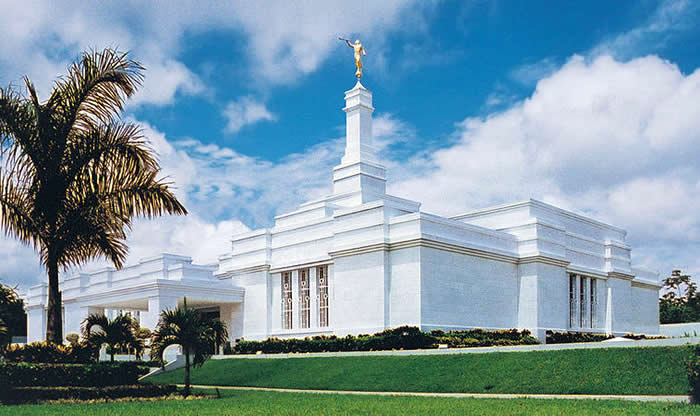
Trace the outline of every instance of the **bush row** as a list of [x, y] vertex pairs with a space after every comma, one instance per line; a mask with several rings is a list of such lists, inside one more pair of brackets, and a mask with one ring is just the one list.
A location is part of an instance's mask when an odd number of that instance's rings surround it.
[[311, 338], [297, 339], [289, 339], [269, 338], [263, 341], [241, 341], [234, 347], [234, 353], [243, 354], [253, 354], [259, 351], [266, 353], [286, 353], [352, 351], [359, 351], [430, 348], [434, 343], [434, 338], [414, 327], [405, 326], [387, 330], [372, 335], [364, 335], [340, 337], [334, 336], [315, 336]]
[[139, 376], [147, 373], [149, 369], [142, 366], [137, 362], [120, 362], [110, 363], [106, 362], [89, 364], [56, 364], [34, 363], [6, 363], [0, 363], [0, 386], [24, 387], [37, 386], [72, 386], [95, 387], [137, 384]]
[[112, 400], [121, 398], [132, 397], [138, 398], [167, 396], [176, 392], [176, 385], [142, 384], [140, 385], [132, 385], [96, 387], [13, 387], [6, 390], [0, 399], [3, 404], [10, 404], [33, 403], [54, 400], [88, 400], [103, 399]]
[[633, 340], [648, 340], [661, 339], [665, 339], [668, 337], [662, 336], [653, 336], [643, 334], [639, 334], [628, 333], [622, 337], [625, 338]]
[[478, 328], [470, 330], [462, 330], [445, 332], [441, 330], [432, 330], [429, 335], [436, 337], [436, 344], [444, 344], [451, 348], [479, 347], [486, 346], [525, 345], [530, 345], [539, 344], [539, 340], [532, 336], [529, 330], [520, 331], [516, 329], [489, 331]]
[[546, 331], [546, 344], [576, 343], [587, 342], [598, 342], [613, 338], [613, 336], [604, 334], [596, 333], [574, 332], [560, 332]]
[[387, 330], [371, 335], [364, 334], [356, 336], [349, 335], [345, 337], [327, 336], [317, 336], [301, 339], [289, 339], [269, 338], [263, 341], [248, 341], [242, 340], [234, 347], [233, 354], [253, 354], [259, 351], [266, 353], [295, 353], [318, 352], [395, 350], [403, 349], [407, 350], [416, 349], [436, 348], [438, 344], [446, 344], [452, 347], [463, 347], [501, 345], [534, 344], [540, 343], [537, 339], [531, 336], [529, 330], [519, 331], [515, 329], [496, 331], [487, 331], [480, 329], [447, 332], [441, 331], [422, 332], [418, 327], [405, 326]]
[[68, 345], [59, 345], [45, 341], [41, 342], [35, 342], [24, 345], [13, 345], [1, 353], [5, 361], [14, 362], [45, 363], [57, 363], [72, 364], [93, 362], [97, 361], [99, 353], [98, 349], [85, 343], [79, 343]]
[[690, 391], [691, 396], [694, 403], [700, 404], [700, 344], [695, 347], [694, 353], [686, 362], [687, 373], [691, 390]]

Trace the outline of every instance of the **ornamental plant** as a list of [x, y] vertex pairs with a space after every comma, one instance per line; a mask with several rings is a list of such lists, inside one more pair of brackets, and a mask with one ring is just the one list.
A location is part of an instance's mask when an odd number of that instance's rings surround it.
[[0, 228], [23, 243], [34, 247], [48, 273], [48, 295], [46, 339], [60, 345], [63, 341], [60, 292], [58, 275], [59, 269], [78, 265], [95, 258], [106, 258], [119, 269], [127, 258], [126, 232], [135, 216], [155, 217], [165, 214], [186, 214], [186, 210], [169, 189], [167, 182], [159, 178], [160, 168], [154, 151], [144, 137], [139, 125], [119, 119], [126, 100], [135, 93], [143, 78], [143, 67], [123, 53], [110, 49], [83, 53], [68, 69], [68, 75], [57, 80], [47, 100], [41, 101], [33, 83], [25, 77], [26, 94], [21, 94], [10, 87], [0, 89]]
[[695, 347], [693, 355], [690, 357], [686, 363], [687, 372], [691, 391], [690, 390], [691, 398], [692, 402], [696, 404], [700, 404], [700, 344]]
[[151, 359], [162, 360], [164, 350], [170, 345], [178, 345], [182, 347], [185, 360], [185, 384], [184, 395], [188, 396], [190, 392], [190, 365], [201, 366], [217, 347], [228, 341], [228, 333], [225, 325], [217, 319], [203, 319], [198, 311], [187, 308], [187, 303], [185, 297], [182, 308], [178, 307], [173, 310], [165, 310], [161, 312], [160, 318], [156, 329], [153, 333], [151, 347]]
[[143, 349], [143, 340], [137, 337], [137, 332], [139, 328], [138, 324], [130, 315], [124, 314], [120, 314], [112, 319], [107, 318], [104, 314], [92, 314], [83, 320], [82, 327], [83, 336], [87, 341], [91, 345], [98, 349], [103, 345], [107, 344], [107, 351], [110, 355], [110, 361], [114, 362], [114, 357], [117, 350], [123, 350], [130, 349], [138, 351], [140, 353]]

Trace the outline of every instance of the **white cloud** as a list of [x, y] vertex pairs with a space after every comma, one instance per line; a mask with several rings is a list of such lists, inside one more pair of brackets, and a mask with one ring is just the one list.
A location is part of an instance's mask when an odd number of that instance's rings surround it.
[[192, 72], [182, 63], [171, 59], [162, 61], [157, 61], [150, 64], [147, 62], [143, 63], [146, 69], [144, 83], [134, 96], [127, 102], [130, 107], [146, 104], [161, 105], [173, 104], [176, 94], [195, 95], [202, 93], [206, 90], [203, 83], [197, 75]]
[[589, 61], [575, 55], [555, 73], [539, 82], [532, 96], [516, 104], [508, 110], [481, 118], [467, 118], [458, 127], [459, 142], [428, 155], [413, 158], [412, 176], [405, 179], [396, 178], [390, 189], [402, 196], [421, 200], [425, 209], [445, 214], [454, 214], [474, 208], [533, 197], [584, 213], [628, 229], [630, 238], [642, 260], [660, 246], [673, 247], [678, 251], [654, 266], [669, 271], [674, 261], [689, 263], [685, 251], [700, 246], [700, 168], [697, 164], [697, 155], [700, 150], [700, 121], [696, 111], [700, 96], [700, 69], [685, 76], [675, 65], [654, 56], [621, 62], [605, 55]]
[[593, 56], [610, 55], [625, 59], [657, 51], [665, 46], [671, 39], [688, 30], [696, 27], [698, 17], [700, 13], [700, 4], [691, 0], [662, 0], [657, 8], [651, 15], [645, 23], [630, 30], [611, 37], [596, 45], [589, 54]]
[[277, 116], [268, 110], [264, 103], [255, 100], [253, 97], [242, 97], [237, 100], [229, 102], [222, 112], [227, 120], [225, 131], [227, 133], [236, 133], [242, 128], [247, 125], [256, 123], [262, 121], [277, 121]]
[[42, 97], [47, 97], [55, 78], [64, 73], [67, 65], [82, 51], [89, 48], [117, 47], [129, 51], [148, 68], [144, 87], [132, 104], [169, 105], [178, 94], [200, 94], [207, 91], [201, 79], [180, 60], [185, 35], [213, 31], [242, 36], [245, 41], [243, 61], [231, 45], [220, 45], [225, 49], [231, 47], [231, 60], [252, 83], [272, 84], [289, 83], [316, 70], [334, 48], [341, 47], [337, 35], [361, 35], [363, 39], [372, 38], [376, 49], [367, 45], [372, 54], [381, 55], [379, 47], [385, 34], [393, 30], [401, 30], [408, 20], [414, 29], [424, 7], [415, 7], [414, 0], [363, 1], [359, 2], [331, 1], [321, 2], [305, 1], [299, 2], [275, 1], [262, 7], [256, 2], [240, 1], [224, 3], [216, 1], [143, 2], [131, 0], [114, 3], [69, 1], [29, 0], [21, 3], [4, 2], [0, 7], [0, 25], [3, 29], [3, 46], [0, 50], [0, 69], [7, 78], [0, 78], [0, 83], [19, 82], [26, 73], [34, 80]]
[[536, 84], [537, 81], [550, 75], [559, 67], [554, 57], [546, 57], [536, 62], [532, 62], [523, 64], [510, 71], [509, 78], [523, 85], [528, 86]]

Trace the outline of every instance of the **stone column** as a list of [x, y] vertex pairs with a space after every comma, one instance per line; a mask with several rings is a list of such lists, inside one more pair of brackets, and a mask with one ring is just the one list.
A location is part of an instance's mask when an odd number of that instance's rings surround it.
[[27, 307], [27, 341], [28, 343], [45, 340], [47, 313], [44, 305], [34, 305], [36, 306]]
[[143, 313], [140, 326], [153, 330], [155, 329], [158, 323], [161, 311], [168, 309], [175, 309], [178, 305], [178, 297], [155, 296], [148, 299], [148, 311]]
[[104, 309], [101, 307], [85, 306], [81, 306], [78, 304], [72, 303], [64, 304], [65, 312], [65, 317], [64, 328], [65, 328], [64, 337], [69, 333], [82, 334], [82, 321], [91, 314], [104, 314]]
[[334, 275], [335, 268], [334, 264], [330, 264], [327, 268], [328, 295], [328, 326], [325, 330], [331, 329], [336, 327], [335, 311], [337, 310], [336, 303], [335, 295], [335, 291], [336, 283]]

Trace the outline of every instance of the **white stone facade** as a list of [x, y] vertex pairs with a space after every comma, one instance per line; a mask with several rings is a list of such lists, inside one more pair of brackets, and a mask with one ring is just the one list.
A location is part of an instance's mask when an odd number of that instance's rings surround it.
[[[659, 275], [632, 266], [626, 231], [535, 200], [505, 205], [445, 218], [420, 211], [420, 203], [386, 194], [386, 170], [378, 162], [372, 142], [372, 93], [359, 83], [346, 94], [347, 143], [344, 157], [333, 172], [333, 194], [301, 205], [297, 211], [277, 216], [272, 227], [234, 236], [229, 254], [220, 257], [217, 267], [193, 266], [189, 258], [166, 255], [120, 271], [111, 270], [72, 277], [62, 282], [66, 332], [72, 332], [89, 311], [108, 308], [141, 311], [143, 326], [153, 327], [158, 308], [172, 307], [186, 295], [194, 307], [218, 307], [221, 319], [228, 323], [232, 339], [371, 333], [403, 325], [414, 325], [423, 329], [526, 328], [542, 339], [546, 330], [654, 334], [659, 333], [658, 308]], [[29, 341], [44, 337], [46, 286], [29, 290]]]

